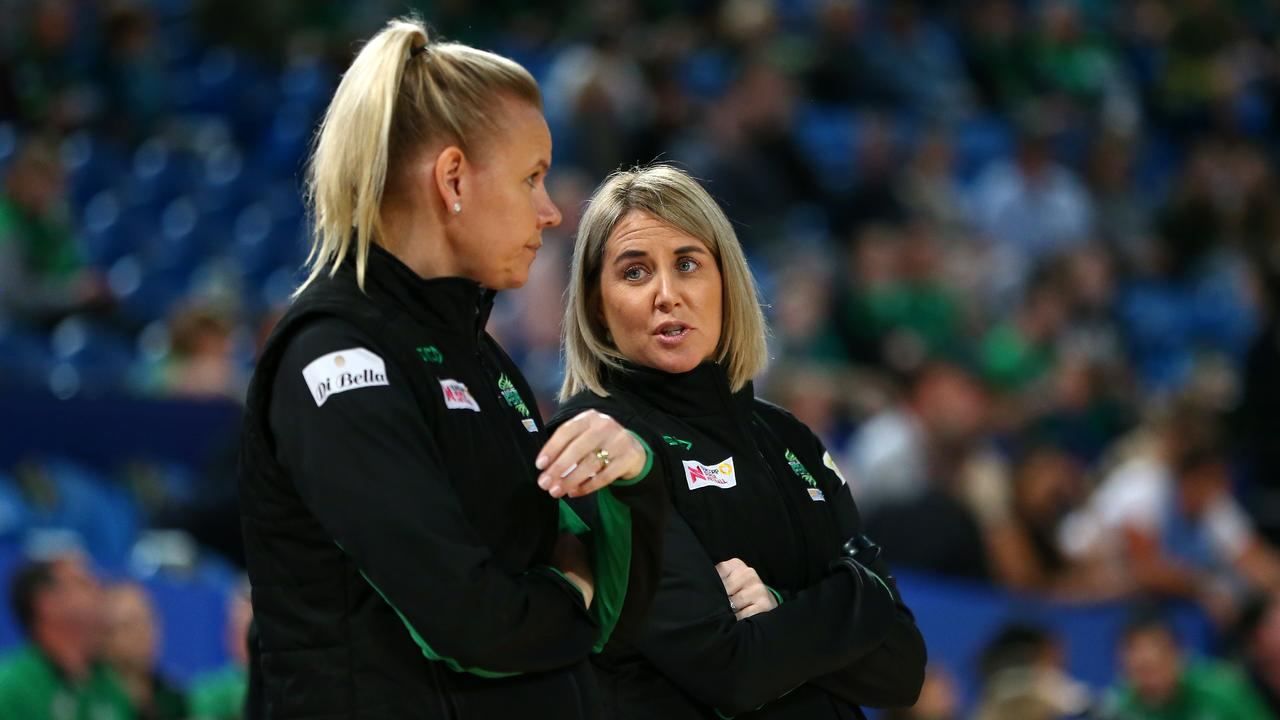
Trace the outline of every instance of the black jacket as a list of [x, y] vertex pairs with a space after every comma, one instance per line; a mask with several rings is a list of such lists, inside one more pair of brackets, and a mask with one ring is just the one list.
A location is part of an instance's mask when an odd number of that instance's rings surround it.
[[623, 604], [639, 609], [657, 581], [659, 544], [642, 535], [633, 539], [629, 502], [663, 505], [659, 482], [613, 486], [590, 500], [607, 506], [589, 535], [598, 593], [589, 613], [577, 588], [548, 565], [552, 545], [561, 528], [584, 529], [568, 509], [537, 488], [534, 458], [546, 438], [531, 391], [514, 364], [484, 330], [493, 294], [462, 278], [423, 280], [388, 253], [372, 248], [364, 293], [358, 289], [351, 263], [305, 290], [273, 332], [251, 383], [244, 432], [240, 489], [241, 513], [259, 640], [263, 711], [268, 718], [397, 718], [596, 717], [599, 701], [586, 658], [613, 631]]
[[[883, 562], [839, 561], [845, 541], [861, 535], [861, 522], [850, 492], [817, 436], [785, 410], [755, 398], [750, 384], [733, 394], [720, 366], [708, 363], [678, 376], [635, 367], [606, 375], [607, 399], [586, 392], [568, 401], [551, 426], [584, 408], [597, 408], [648, 437], [660, 457], [654, 469], [663, 473], [676, 512], [668, 515], [661, 584], [638, 638], [615, 640], [595, 661], [610, 718], [710, 718], [735, 714], [755, 718], [861, 718], [857, 705], [886, 707], [913, 705], [922, 684], [926, 657], [924, 643]], [[752, 567], [783, 601], [776, 609], [736, 622], [714, 564], [736, 557]]]

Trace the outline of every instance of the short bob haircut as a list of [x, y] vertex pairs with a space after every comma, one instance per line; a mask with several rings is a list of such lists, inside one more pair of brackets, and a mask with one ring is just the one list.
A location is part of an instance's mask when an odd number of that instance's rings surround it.
[[640, 211], [702, 242], [717, 261], [722, 277], [723, 309], [721, 332], [714, 360], [726, 369], [731, 390], [737, 391], [764, 369], [768, 361], [766, 335], [767, 331], [754, 280], [740, 244], [725, 213], [699, 183], [687, 173], [670, 165], [657, 164], [611, 174], [593, 194], [580, 221], [573, 254], [562, 333], [565, 359], [565, 378], [559, 394], [562, 401], [587, 389], [604, 397], [603, 378], [606, 368], [621, 369], [626, 359], [613, 343], [600, 313], [600, 283], [606, 244], [621, 221], [630, 213]]

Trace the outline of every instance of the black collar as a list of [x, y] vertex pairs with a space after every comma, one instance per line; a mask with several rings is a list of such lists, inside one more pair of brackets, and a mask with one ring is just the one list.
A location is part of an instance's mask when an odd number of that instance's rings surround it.
[[640, 397], [664, 412], [680, 417], [692, 418], [728, 415], [748, 416], [751, 412], [754, 400], [753, 382], [749, 381], [736, 392], [731, 392], [726, 370], [715, 362], [708, 361], [684, 373], [670, 373], [629, 363], [621, 370], [606, 371], [604, 382], [606, 389], [616, 388]]
[[[365, 287], [370, 296], [389, 300], [399, 306], [417, 321], [427, 326], [478, 340], [483, 335], [497, 291], [484, 288], [473, 280], [460, 277], [422, 278], [382, 246], [374, 244], [370, 246], [366, 272]], [[343, 264], [354, 274], [354, 260]]]

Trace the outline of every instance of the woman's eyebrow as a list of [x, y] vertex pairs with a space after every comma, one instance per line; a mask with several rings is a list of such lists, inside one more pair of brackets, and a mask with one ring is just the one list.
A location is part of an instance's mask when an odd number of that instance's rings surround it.
[[678, 255], [699, 253], [708, 254], [706, 248], [700, 245], [687, 245], [675, 249], [672, 253]]
[[648, 257], [647, 251], [640, 249], [629, 249], [621, 252], [617, 255], [613, 261], [615, 264], [621, 261], [625, 260]]

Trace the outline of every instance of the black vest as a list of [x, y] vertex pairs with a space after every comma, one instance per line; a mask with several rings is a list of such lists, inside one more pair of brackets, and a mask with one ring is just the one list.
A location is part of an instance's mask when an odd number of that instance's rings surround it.
[[[283, 351], [296, 331], [315, 318], [340, 317], [371, 339], [372, 350], [398, 368], [432, 432], [441, 461], [468, 518], [502, 567], [515, 574], [547, 561], [558, 530], [558, 504], [537, 487], [533, 461], [545, 438], [532, 391], [509, 357], [484, 330], [494, 294], [463, 278], [425, 281], [376, 245], [370, 255], [364, 293], [357, 287], [353, 263], [346, 263], [334, 277], [317, 280], [298, 298], [269, 337], [249, 390], [242, 446], [240, 492], [242, 522], [260, 644], [263, 700], [269, 717], [310, 718], [399, 717], [486, 718], [544, 706], [548, 696], [574, 699], [554, 717], [592, 717], [593, 684], [585, 662], [561, 671], [494, 679], [458, 673], [425, 659], [392, 608], [382, 600], [304, 506], [285, 468], [277, 461], [268, 422], [271, 391]], [[447, 412], [443, 379], [463, 382], [483, 412]], [[334, 438], [333, 442], [357, 442], [356, 438]]]

